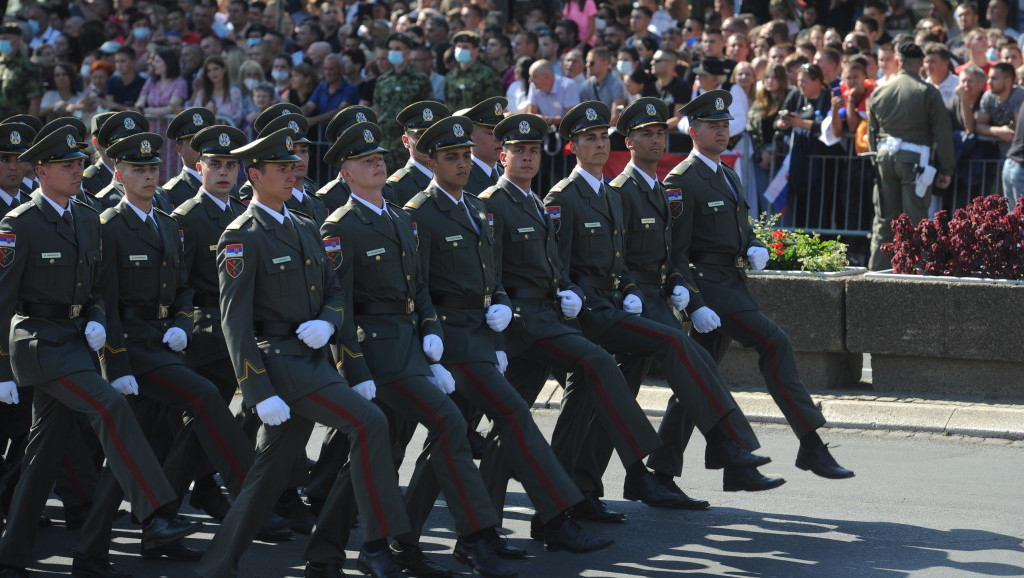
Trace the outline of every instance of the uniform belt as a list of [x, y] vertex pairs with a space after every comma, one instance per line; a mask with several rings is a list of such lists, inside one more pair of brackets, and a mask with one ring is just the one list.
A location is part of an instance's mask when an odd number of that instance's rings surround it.
[[596, 289], [611, 290], [618, 290], [620, 283], [618, 277], [612, 276], [607, 277], [587, 276], [580, 276], [576, 278], [577, 283]]
[[512, 300], [546, 300], [555, 298], [555, 293], [553, 289], [549, 288], [527, 287], [513, 288], [515, 287], [506, 287], [506, 292]]
[[196, 307], [219, 307], [219, 295], [194, 294], [193, 299], [193, 305]]
[[414, 304], [412, 300], [407, 301], [375, 302], [355, 303], [353, 307], [356, 315], [406, 315], [414, 312], [415, 308]]
[[64, 319], [74, 319], [80, 317], [82, 310], [82, 305], [45, 304], [41, 303], [24, 303], [21, 307], [21, 313], [26, 316], [33, 317]]
[[742, 267], [742, 262], [739, 256], [730, 254], [710, 252], [694, 252], [690, 254], [690, 262], [695, 263], [709, 265]]
[[158, 320], [163, 320], [168, 318], [170, 314], [170, 307], [166, 305], [148, 305], [146, 306], [124, 306], [120, 308], [120, 314], [123, 319]]
[[631, 271], [631, 274], [635, 280], [639, 283], [661, 286], [664, 285], [666, 279], [666, 275], [657, 273], [641, 271]]
[[459, 296], [453, 295], [431, 294], [431, 299], [434, 306], [463, 309], [477, 309], [490, 307], [493, 298], [489, 295], [478, 295], [480, 296], [464, 295]]
[[285, 322], [267, 321], [254, 321], [254, 334], [261, 336], [294, 337], [299, 324]]

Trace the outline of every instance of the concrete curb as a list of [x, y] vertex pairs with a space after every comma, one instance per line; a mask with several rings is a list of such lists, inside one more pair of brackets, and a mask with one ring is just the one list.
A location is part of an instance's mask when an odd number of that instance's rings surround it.
[[[886, 397], [870, 395], [837, 395], [812, 393], [827, 419], [827, 427], [888, 431], [921, 432], [1019, 441], [1024, 439], [1024, 405], [1000, 404], [954, 400]], [[737, 403], [752, 423], [786, 424], [785, 418], [769, 394], [755, 391], [738, 391], [733, 393]], [[637, 397], [638, 401], [648, 416], [662, 417], [672, 391], [665, 385], [643, 385]], [[549, 380], [538, 397], [534, 408], [560, 409], [562, 391], [554, 380]]]

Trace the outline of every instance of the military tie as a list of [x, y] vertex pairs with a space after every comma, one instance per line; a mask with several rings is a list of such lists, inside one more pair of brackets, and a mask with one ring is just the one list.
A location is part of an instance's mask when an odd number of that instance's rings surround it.
[[294, 242], [295, 240], [296, 245], [300, 245], [298, 233], [293, 223], [293, 219], [289, 216], [285, 216], [283, 223], [283, 225], [289, 236]]
[[532, 192], [527, 194], [531, 200], [541, 220], [545, 222], [545, 225], [547, 225], [545, 218], [546, 211], [536, 196]]
[[163, 247], [163, 241], [152, 215], [148, 215], [146, 219], [146, 224], [150, 231], [154, 236], [156, 240], [161, 248]]
[[457, 203], [462, 206], [465, 211], [471, 225], [475, 232], [479, 235], [480, 231], [479, 227], [470, 210], [466, 202], [464, 197]]
[[69, 228], [73, 235], [75, 232], [74, 221], [70, 206], [62, 213], [62, 218]]
[[716, 178], [724, 189], [723, 190], [730, 192], [734, 198], [734, 200], [738, 200], [735, 191], [729, 183], [727, 178], [725, 174], [724, 165], [720, 164], [716, 173]]
[[391, 226], [394, 231], [397, 238], [401, 238], [399, 234], [398, 228], [394, 218], [390, 213], [385, 202], [385, 204], [381, 214], [385, 219]]
[[12, 210], [20, 205], [20, 202], [18, 196], [13, 196], [10, 205], [10, 209], [13, 209]]

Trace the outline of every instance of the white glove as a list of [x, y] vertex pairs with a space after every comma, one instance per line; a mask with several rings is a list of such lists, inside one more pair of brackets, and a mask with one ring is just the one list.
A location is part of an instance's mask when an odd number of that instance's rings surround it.
[[623, 299], [622, 307], [625, 312], [632, 314], [640, 314], [643, 308], [643, 304], [640, 298], [634, 294], [629, 294]]
[[561, 300], [561, 308], [564, 316], [568, 318], [573, 318], [577, 316], [581, 310], [583, 304], [582, 300], [575, 292], [568, 290], [564, 290], [556, 293], [556, 294]]
[[423, 338], [423, 350], [429, 361], [434, 363], [439, 362], [443, 354], [443, 342], [437, 335], [429, 334]]
[[0, 382], [0, 402], [8, 404], [19, 404], [19, 398], [16, 383], [13, 381]]
[[758, 246], [752, 246], [747, 251], [747, 255], [748, 261], [754, 270], [763, 270], [765, 267], [769, 259], [769, 253], [766, 248]]
[[313, 349], [319, 349], [326, 345], [328, 341], [335, 331], [335, 327], [329, 322], [322, 320], [311, 320], [301, 324], [297, 329], [296, 333], [299, 339], [303, 341], [307, 346]]
[[494, 331], [499, 333], [505, 330], [509, 324], [512, 318], [512, 312], [511, 308], [503, 304], [493, 304], [488, 309], [486, 315], [486, 321], [488, 326]]
[[508, 358], [506, 352], [502, 351], [496, 351], [497, 361], [497, 366], [499, 373], [504, 374], [508, 366]]
[[99, 351], [105, 343], [106, 339], [106, 335], [105, 328], [101, 324], [94, 321], [89, 321], [86, 325], [84, 332], [85, 337], [89, 347], [94, 351]]
[[690, 300], [690, 293], [685, 287], [678, 285], [673, 288], [670, 300], [674, 308], [680, 311], [684, 311]]
[[367, 380], [352, 387], [353, 390], [367, 400], [372, 400], [376, 394], [375, 382], [372, 380]]
[[132, 375], [126, 375], [116, 379], [111, 382], [111, 386], [116, 390], [123, 395], [138, 395], [139, 388], [136, 378]]
[[184, 330], [178, 327], [170, 327], [165, 333], [162, 340], [163, 343], [167, 344], [170, 349], [175, 352], [182, 352], [187, 346], [188, 342], [187, 335]]
[[449, 371], [440, 364], [431, 364], [430, 367], [434, 377], [427, 377], [428, 381], [436, 387], [443, 393], [447, 395], [455, 391], [455, 380]]
[[710, 308], [705, 306], [696, 310], [691, 316], [691, 321], [699, 333], [707, 333], [721, 327], [721, 322], [719, 316]]
[[274, 426], [282, 424], [290, 418], [290, 408], [279, 396], [275, 395], [256, 404], [256, 409], [257, 413], [262, 422], [268, 425]]

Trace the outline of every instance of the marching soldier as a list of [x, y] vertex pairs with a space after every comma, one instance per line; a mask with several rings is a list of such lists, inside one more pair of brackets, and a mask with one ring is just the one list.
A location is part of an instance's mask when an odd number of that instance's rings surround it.
[[498, 158], [501, 152], [501, 146], [493, 136], [494, 127], [504, 118], [504, 110], [508, 103], [507, 99], [503, 97], [491, 97], [473, 107], [456, 112], [455, 115], [469, 117], [473, 122], [473, 131], [471, 137], [474, 144], [472, 151], [473, 164], [470, 171], [469, 180], [463, 189], [473, 195], [478, 195], [487, 188], [496, 184], [502, 172]]
[[36, 131], [27, 125], [19, 123], [5, 123], [0, 125], [0, 216], [5, 215], [11, 210], [28, 200], [28, 195], [21, 194], [21, 187], [23, 175], [22, 163], [18, 159], [19, 155], [27, 151], [29, 146], [35, 138]]
[[[656, 357], [675, 396], [680, 397], [708, 440], [705, 463], [708, 469], [725, 468], [723, 486], [726, 491], [771, 489], [785, 482], [780, 478], [766, 478], [755, 469], [771, 460], [748, 451], [759, 447], [745, 419], [745, 431], [742, 435], [732, 428], [727, 416], [740, 410], [722, 383], [717, 368], [709, 355], [680, 330], [640, 316], [643, 308], [642, 292], [624, 262], [624, 227], [622, 201], [618, 194], [603, 183], [601, 175], [609, 153], [608, 121], [610, 114], [607, 106], [597, 101], [586, 101], [570, 110], [560, 123], [559, 132], [563, 140], [568, 141], [579, 163], [569, 176], [555, 185], [544, 200], [549, 210], [560, 213], [558, 235], [559, 252], [572, 280], [584, 289], [586, 307], [580, 318], [583, 333], [614, 355], [624, 353]], [[687, 497], [668, 490], [641, 465], [633, 472], [628, 471], [623, 493], [624, 498], [664, 507], [687, 507], [691, 505]], [[589, 419], [586, 412], [567, 412], [563, 410], [560, 420], [564, 419], [570, 436], [582, 434]], [[580, 380], [581, 375], [569, 375], [569, 381]]]
[[[27, 114], [16, 114], [6, 118], [2, 122], [2, 124], [11, 123], [18, 123], [26, 125], [32, 128], [37, 135], [43, 127], [43, 123], [38, 117]], [[34, 172], [34, 168], [28, 163], [22, 163], [23, 171], [22, 192], [26, 195], [30, 195], [38, 186], [38, 181]]]
[[[354, 105], [340, 111], [332, 118], [324, 132], [324, 137], [327, 142], [334, 143], [345, 130], [357, 122], [365, 122], [378, 123], [377, 113], [369, 107]], [[316, 191], [315, 196], [323, 202], [328, 214], [346, 203], [350, 194], [350, 190], [340, 173], [335, 178]], [[327, 153], [325, 153], [324, 163], [333, 164], [339, 161], [336, 154], [329, 159]]]
[[190, 145], [191, 138], [200, 131], [216, 123], [216, 116], [210, 109], [203, 107], [192, 107], [184, 110], [176, 115], [168, 125], [166, 134], [168, 138], [174, 141], [176, 149], [182, 163], [182, 171], [162, 185], [162, 195], [171, 209], [177, 206], [196, 195], [201, 185], [201, 179], [196, 166], [199, 159], [199, 154]]
[[477, 574], [512, 577], [515, 573], [498, 558], [493, 547], [499, 540], [495, 528], [499, 520], [472, 458], [466, 435], [466, 422], [448, 395], [454, 390], [454, 379], [439, 363], [443, 353], [442, 330], [420, 272], [413, 226], [405, 212], [384, 202], [382, 192], [386, 175], [378, 126], [361, 122], [347, 129], [338, 142], [341, 169], [353, 192], [348, 202], [330, 215], [321, 229], [325, 247], [340, 281], [353, 321], [338, 338], [335, 358], [356, 390], [385, 404], [402, 419], [421, 423], [440, 441], [424, 449], [420, 459], [440, 484], [456, 524], [457, 540], [454, 555], [458, 560], [473, 567]]
[[[83, 142], [90, 137], [88, 131], [85, 125], [81, 120], [74, 117], [60, 117], [45, 124], [36, 134], [35, 139], [38, 140], [44, 138], [51, 133], [65, 126], [70, 126], [75, 129], [78, 141]], [[84, 193], [84, 188], [81, 194], [77, 194], [71, 198], [83, 203], [100, 212], [103, 210], [103, 205], [90, 195]], [[31, 194], [30, 190], [25, 194]]]
[[95, 162], [87, 167], [83, 173], [82, 188], [89, 196], [94, 196], [111, 182], [113, 178], [113, 162], [107, 154], [106, 148], [99, 143], [97, 136], [101, 127], [107, 119], [115, 114], [114, 112], [105, 112], [94, 115], [91, 119], [91, 139], [97, 158]]
[[[507, 363], [501, 335], [513, 317], [510, 300], [497, 277], [495, 241], [484, 203], [462, 190], [476, 161], [470, 152], [475, 143], [468, 138], [472, 120], [467, 117], [454, 116], [439, 121], [422, 135], [417, 147], [428, 154], [434, 177], [428, 188], [409, 201], [405, 207], [416, 226], [421, 265], [448, 344], [440, 361], [455, 377], [455, 393], [473, 409], [479, 408], [492, 422], [507, 461], [536, 508], [538, 520], [549, 529], [548, 547], [578, 552], [595, 551], [612, 545], [611, 540], [593, 538], [567, 517], [568, 508], [584, 500], [537, 427], [524, 400], [501, 375]], [[418, 464], [406, 493], [407, 503], [420, 506], [410, 514], [414, 532], [397, 538], [402, 552], [418, 552], [419, 532], [438, 494], [438, 481]], [[497, 551], [502, 557], [524, 557], [527, 552], [500, 542]], [[428, 437], [427, 444], [438, 444], [436, 437]]]
[[[344, 309], [344, 298], [312, 220], [286, 208], [295, 183], [294, 164], [300, 160], [292, 151], [293, 130], [283, 129], [230, 152], [244, 162], [254, 193], [247, 210], [227, 227], [217, 246], [222, 326], [245, 406], [262, 420], [256, 461], [244, 486], [196, 570], [202, 576], [217, 578], [237, 576], [239, 559], [289, 481], [297, 452], [301, 453], [316, 421], [349, 435], [352, 484], [361, 517], [364, 542], [358, 560], [359, 569], [375, 576], [396, 576], [399, 572], [387, 549], [386, 538], [409, 529], [389, 454], [387, 421], [379, 409], [353, 390], [331, 364], [325, 346], [349, 316]], [[315, 529], [305, 552], [307, 578], [340, 576], [345, 547], [326, 526]], [[339, 485], [330, 492], [323, 509], [323, 520], [339, 519], [342, 495]]]
[[[379, 113], [383, 141], [381, 145], [389, 151], [385, 155], [386, 166], [391, 170], [404, 165], [410, 157], [407, 147], [403, 146], [403, 134], [407, 128], [398, 117], [406, 104], [432, 99], [434, 94], [430, 78], [415, 66], [411, 65], [410, 50], [415, 47], [415, 41], [408, 35], [401, 33], [394, 33], [387, 40], [388, 57], [392, 64], [392, 68], [377, 79], [373, 92], [372, 108]], [[399, 61], [392, 60], [393, 55], [401, 55]], [[378, 122], [368, 118], [369, 122]]]
[[[100, 127], [95, 140], [106, 150], [119, 139], [135, 134], [149, 131], [149, 121], [139, 113], [132, 111], [122, 111], [110, 116]], [[116, 206], [124, 196], [123, 184], [116, 180], [112, 180], [91, 198], [102, 207], [101, 211]], [[159, 194], [153, 199], [157, 207], [163, 209], [167, 208], [165, 198]]]
[[[94, 368], [92, 351], [99, 351], [106, 340], [106, 313], [100, 283], [101, 248], [99, 216], [91, 209], [70, 199], [80, 192], [84, 145], [76, 140], [77, 130], [65, 126], [37, 142], [18, 158], [34, 165], [41, 188], [0, 222], [0, 302], [7, 310], [0, 318], [2, 340], [15, 336], [5, 349], [9, 363], [0, 364], [0, 399], [10, 404], [18, 401], [16, 384], [34, 388], [33, 411], [36, 421], [29, 434], [25, 464], [15, 494], [6, 530], [0, 543], [0, 577], [23, 577], [30, 562], [39, 515], [45, 504], [77, 413], [87, 414], [115, 477], [131, 501], [134, 514], [142, 523], [142, 542], [147, 549], [161, 548], [199, 530], [199, 526], [175, 518], [176, 497], [122, 393], [130, 392], [122, 383], [116, 387], [102, 379]], [[74, 573], [104, 576], [117, 573], [106, 559], [76, 553], [73, 562]]]
[[[800, 441], [796, 466], [828, 478], [851, 478], [854, 473], [838, 465], [816, 432], [826, 421], [798, 376], [792, 345], [783, 330], [761, 312], [747, 289], [743, 270], [739, 265], [744, 257], [755, 270], [763, 269], [768, 260], [768, 251], [757, 239], [749, 225], [747, 207], [738, 175], [719, 159], [728, 146], [731, 96], [728, 91], [714, 90], [703, 94], [686, 105], [680, 112], [690, 119], [689, 133], [695, 144], [690, 156], [671, 171], [665, 182], [669, 194], [681, 193], [681, 209], [674, 215], [672, 229], [672, 260], [683, 276], [691, 297], [685, 308], [692, 320], [696, 338], [717, 360], [723, 357], [731, 339], [758, 351], [762, 373], [769, 391]], [[682, 454], [679, 436], [670, 436], [667, 446], [653, 456], [651, 462], [659, 472], [675, 471]], [[683, 438], [689, 435], [684, 425]]]
[[402, 139], [403, 146], [409, 151], [410, 157], [405, 166], [397, 170], [386, 180], [394, 191], [399, 205], [403, 205], [415, 195], [426, 188], [433, 176], [426, 166], [428, 158], [417, 150], [416, 145], [422, 132], [438, 121], [451, 115], [451, 111], [443, 104], [428, 100], [409, 105], [398, 114], [397, 120], [404, 128]]

